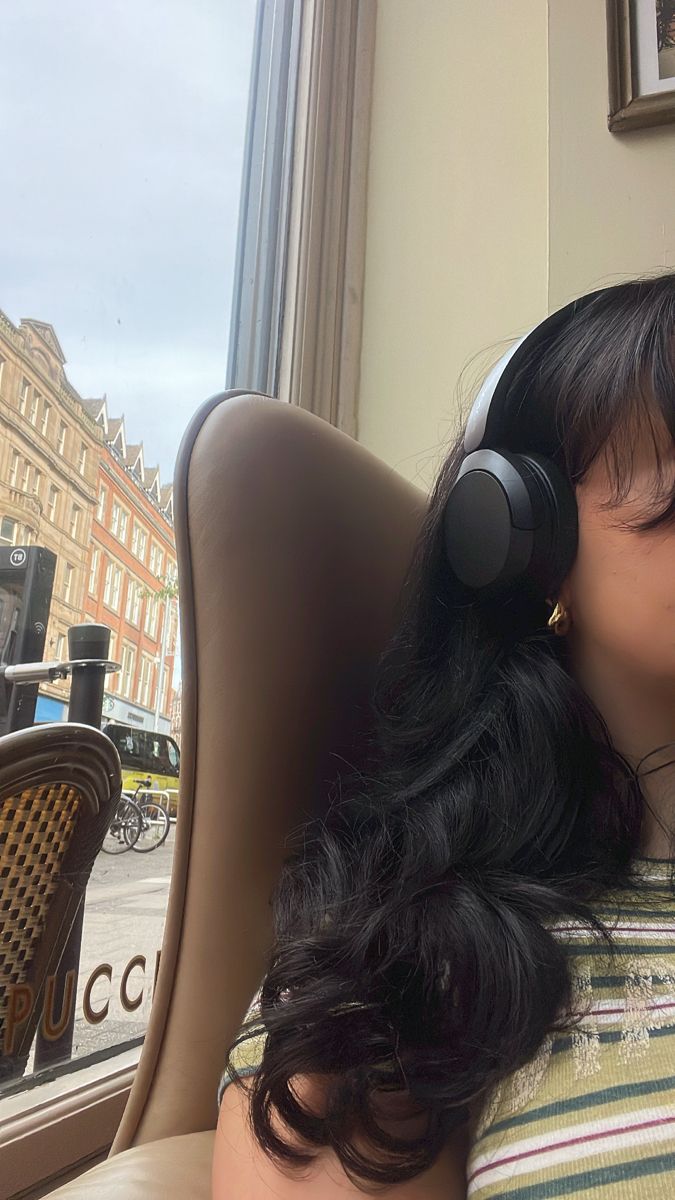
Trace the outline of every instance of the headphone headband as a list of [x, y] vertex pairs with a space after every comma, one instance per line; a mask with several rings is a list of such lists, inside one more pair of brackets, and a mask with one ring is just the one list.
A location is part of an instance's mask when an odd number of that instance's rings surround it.
[[[540, 344], [551, 338], [578, 312], [604, 290], [600, 289], [576, 299], [547, 317], [528, 331], [511, 346], [490, 371], [476, 397], [467, 422], [464, 440], [465, 455], [482, 448], [508, 447], [515, 397], [509, 395], [511, 384], [525, 357]], [[549, 447], [541, 447], [542, 452], [546, 452]]]

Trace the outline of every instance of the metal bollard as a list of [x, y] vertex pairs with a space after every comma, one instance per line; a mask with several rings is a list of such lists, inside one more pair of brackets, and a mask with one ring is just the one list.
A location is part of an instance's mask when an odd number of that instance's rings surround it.
[[106, 625], [88, 623], [70, 627], [68, 631], [68, 657], [75, 664], [72, 668], [68, 720], [93, 726], [97, 728], [101, 727], [103, 698], [105, 683], [105, 664], [108, 658], [110, 642], [110, 630]]

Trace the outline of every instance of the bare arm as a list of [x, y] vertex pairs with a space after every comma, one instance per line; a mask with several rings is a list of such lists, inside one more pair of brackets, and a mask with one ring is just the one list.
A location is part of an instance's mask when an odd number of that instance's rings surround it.
[[[365, 1193], [354, 1188], [332, 1150], [324, 1149], [310, 1167], [295, 1177], [282, 1173], [257, 1146], [246, 1124], [248, 1102], [247, 1093], [230, 1084], [224, 1091], [215, 1142], [212, 1179], [212, 1200], [306, 1200], [364, 1200]], [[416, 1178], [377, 1192], [377, 1200], [466, 1200], [466, 1127], [454, 1132], [434, 1165]], [[317, 1095], [310, 1078], [306, 1076], [304, 1088], [294, 1088], [300, 1098], [310, 1100]]]

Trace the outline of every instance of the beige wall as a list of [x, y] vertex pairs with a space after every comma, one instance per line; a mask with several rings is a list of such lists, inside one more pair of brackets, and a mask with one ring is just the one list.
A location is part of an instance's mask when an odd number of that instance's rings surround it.
[[485, 21], [485, 6], [466, 0], [380, 0], [378, 7], [368, 188], [368, 214], [358, 439], [419, 486], [428, 486], [454, 423], [456, 385], [460, 371], [478, 351], [494, 362], [502, 343], [536, 322], [546, 307], [547, 179], [546, 162], [547, 114], [546, 4], [541, 0], [516, 0], [490, 6], [490, 22]]
[[632, 275], [675, 266], [675, 126], [616, 135], [608, 132], [605, 0], [515, 0], [492, 6], [489, 25], [484, 18], [485, 6], [466, 0], [379, 0], [369, 174], [367, 239], [358, 439], [419, 486], [429, 487], [456, 421], [458, 380], [463, 368], [462, 395], [467, 395], [510, 340], [575, 295]]

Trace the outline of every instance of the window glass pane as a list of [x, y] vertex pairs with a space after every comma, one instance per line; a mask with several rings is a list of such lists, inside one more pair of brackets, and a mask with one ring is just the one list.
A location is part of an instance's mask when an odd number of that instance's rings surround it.
[[[45, 626], [43, 658], [67, 660], [69, 627], [84, 622], [101, 622], [111, 629], [110, 657], [122, 666], [106, 680], [101, 724], [119, 747], [125, 789], [134, 793], [139, 778], [151, 780], [149, 787], [169, 816], [169, 838], [145, 854], [116, 842], [116, 853], [99, 852], [93, 864], [75, 960], [76, 984], [64, 1035], [51, 1042], [44, 1031], [59, 1014], [59, 992], [42, 1007], [27, 1062], [16, 1064], [16, 1077], [0, 1077], [0, 1118], [4, 1093], [33, 1087], [56, 1065], [75, 1071], [93, 1057], [105, 1061], [145, 1036], [171, 875], [180, 763], [180, 667], [172, 483], [177, 446], [196, 406], [225, 385], [231, 303], [257, 0], [114, 0], [101, 6], [82, 0], [24, 0], [3, 9], [0, 43], [0, 111], [4, 114], [2, 152], [8, 183], [0, 191], [0, 238], [4, 241], [0, 285], [0, 597], [4, 559], [19, 545], [53, 562], [53, 588]], [[40, 683], [33, 718], [36, 723], [68, 720], [69, 682]], [[0, 626], [15, 618], [20, 596], [10, 594]], [[7, 713], [0, 707], [0, 734], [7, 731]]]

